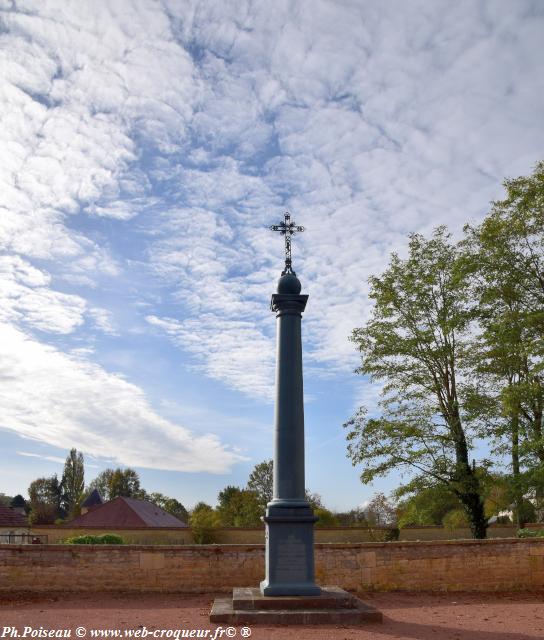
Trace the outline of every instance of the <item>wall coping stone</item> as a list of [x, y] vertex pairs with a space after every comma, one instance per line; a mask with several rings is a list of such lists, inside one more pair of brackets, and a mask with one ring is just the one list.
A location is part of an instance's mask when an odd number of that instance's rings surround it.
[[37, 530], [45, 529], [52, 530], [64, 531], [68, 529], [78, 529], [85, 530], [89, 529], [102, 530], [134, 530], [157, 531], [173, 531], [177, 532], [190, 530], [190, 527], [173, 527], [151, 526], [115, 526], [109, 525], [105, 526], [95, 525], [72, 525], [69, 523], [64, 523], [61, 525], [47, 524], [39, 525], [41, 524], [32, 525], [31, 528]]
[[[97, 550], [116, 550], [122, 553], [136, 550], [161, 552], [168, 551], [196, 551], [221, 553], [223, 549], [227, 551], [244, 551], [261, 550], [265, 548], [264, 544], [250, 543], [252, 544], [217, 544], [143, 545], [132, 544], [112, 545], [99, 544], [95, 545], [45, 544], [0, 544], [0, 550], [23, 551], [38, 553], [44, 551], [57, 551], [61, 550], [70, 551], [93, 552]], [[544, 538], [503, 538], [478, 540], [473, 539], [457, 540], [372, 542], [320, 543], [315, 544], [315, 549], [374, 549], [381, 548], [392, 549], [404, 547], [412, 547], [416, 548], [427, 547], [458, 546], [497, 546], [506, 544], [535, 545], [544, 545]]]
[[[64, 530], [67, 529], [93, 529], [100, 530], [104, 529], [119, 530], [140, 530], [179, 531], [180, 527], [118, 526], [80, 525], [72, 525], [69, 521], [60, 525], [50, 524], [40, 524], [30, 525], [31, 528], [36, 529]], [[330, 530], [333, 531], [343, 530], [350, 531], [368, 531], [381, 530], [388, 531], [396, 527], [392, 526], [386, 526], [379, 525], [375, 526], [318, 526], [317, 529], [324, 531]], [[444, 530], [443, 525], [407, 525], [399, 529], [403, 530]], [[256, 527], [219, 527], [217, 531], [264, 531], [264, 526]], [[516, 525], [510, 524], [491, 524], [487, 527], [491, 529], [512, 528]], [[544, 523], [526, 523], [525, 527], [540, 527], [544, 528]], [[469, 530], [468, 526], [464, 527], [459, 527], [455, 530]], [[189, 525], [184, 530], [192, 529]]]

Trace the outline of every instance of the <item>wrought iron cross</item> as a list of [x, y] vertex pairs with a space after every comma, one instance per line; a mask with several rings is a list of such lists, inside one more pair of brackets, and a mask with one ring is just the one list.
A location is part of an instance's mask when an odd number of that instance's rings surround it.
[[291, 274], [296, 275], [292, 268], [291, 253], [291, 237], [297, 232], [304, 232], [304, 226], [297, 226], [296, 223], [291, 221], [290, 215], [287, 211], [284, 216], [285, 220], [279, 224], [270, 226], [270, 230], [274, 231], [278, 231], [285, 236], [285, 269], [283, 270], [281, 275]]

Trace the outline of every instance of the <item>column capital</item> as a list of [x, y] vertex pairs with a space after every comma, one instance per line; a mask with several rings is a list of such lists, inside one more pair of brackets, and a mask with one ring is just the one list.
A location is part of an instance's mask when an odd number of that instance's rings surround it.
[[278, 313], [278, 315], [283, 312], [290, 313], [296, 313], [301, 314], [304, 312], [307, 302], [309, 296], [306, 294], [284, 294], [276, 293], [272, 295], [270, 307], [271, 311]]

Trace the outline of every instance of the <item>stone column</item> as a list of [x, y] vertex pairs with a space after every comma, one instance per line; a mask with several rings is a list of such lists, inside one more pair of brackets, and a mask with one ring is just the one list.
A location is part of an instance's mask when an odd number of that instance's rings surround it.
[[302, 366], [301, 318], [309, 296], [300, 294], [301, 284], [295, 274], [287, 273], [280, 278], [276, 294], [272, 294], [271, 309], [276, 312], [277, 322], [276, 400], [275, 413], [274, 493], [272, 501], [268, 504], [264, 520], [266, 528], [266, 578], [261, 583], [261, 593], [266, 596], [299, 595], [319, 595], [322, 591], [314, 582], [314, 524], [317, 519], [305, 498], [303, 381]]

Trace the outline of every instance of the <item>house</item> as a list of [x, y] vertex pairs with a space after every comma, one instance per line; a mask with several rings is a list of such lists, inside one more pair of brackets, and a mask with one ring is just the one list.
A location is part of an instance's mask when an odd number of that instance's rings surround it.
[[27, 541], [29, 532], [29, 528], [28, 521], [25, 515], [21, 514], [19, 510], [13, 508], [0, 503], [0, 543], [14, 543], [19, 544]]
[[98, 490], [94, 489], [84, 501], [81, 505], [81, 516], [101, 505], [104, 503], [100, 494]]
[[186, 528], [188, 525], [149, 501], [123, 497], [118, 497], [108, 502], [92, 506], [89, 510], [65, 525], [71, 527], [98, 527], [106, 529], [116, 529], [128, 527], [171, 528]]

